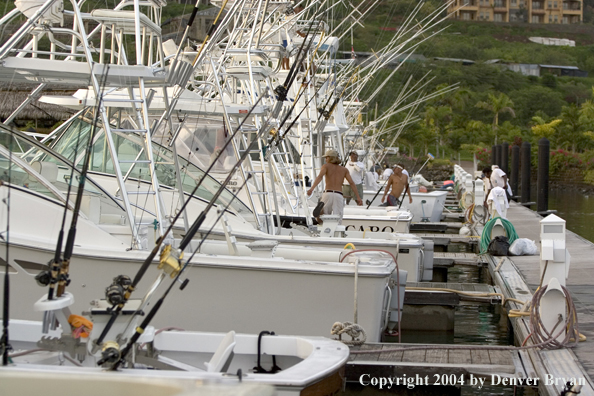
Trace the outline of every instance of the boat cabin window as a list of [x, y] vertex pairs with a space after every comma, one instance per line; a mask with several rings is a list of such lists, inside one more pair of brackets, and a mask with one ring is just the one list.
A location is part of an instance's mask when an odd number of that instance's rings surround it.
[[[13, 154], [22, 160], [29, 167], [12, 166], [12, 179], [14, 184], [20, 185], [52, 198], [63, 202], [68, 193], [68, 185], [72, 184], [70, 196], [70, 204], [73, 208], [81, 175], [77, 169], [73, 171], [72, 166], [53, 154], [44, 146], [14, 133], [12, 137], [12, 144], [9, 146], [11, 132], [0, 128], [0, 143], [5, 147], [13, 149]], [[84, 186], [83, 207], [82, 211], [89, 215], [90, 210], [97, 214], [97, 219], [121, 216], [125, 214], [124, 209], [111, 197], [89, 179], [87, 179]], [[5, 154], [0, 160], [2, 164], [2, 179], [8, 180], [8, 159]], [[82, 148], [87, 143], [82, 135], [79, 143]], [[49, 188], [47, 183], [61, 193], [61, 197]], [[42, 180], [37, 177], [34, 172], [41, 176]]]
[[[113, 139], [120, 162], [120, 167], [123, 175], [129, 174], [129, 179], [151, 181], [148, 163], [141, 163], [121, 162], [134, 160], [142, 161], [147, 159], [143, 149], [143, 145], [140, 136], [112, 132]], [[70, 160], [75, 160], [78, 168], [82, 167], [81, 162], [84, 156], [79, 150], [77, 155], [73, 155], [76, 151], [71, 148], [76, 146], [76, 135], [85, 136], [91, 131], [90, 125], [83, 119], [79, 119], [78, 122], [73, 122], [55, 142], [54, 149], [65, 156]], [[155, 171], [160, 184], [167, 187], [176, 188], [177, 183], [175, 166], [173, 162], [173, 152], [165, 147], [153, 141], [153, 157], [155, 161]], [[103, 128], [96, 131], [92, 151], [90, 166], [91, 171], [116, 175]], [[191, 193], [204, 174], [202, 170], [178, 155], [183, 190], [187, 193]], [[250, 209], [242, 202], [234, 198], [233, 193], [225, 189], [216, 203], [224, 207], [231, 202], [230, 209], [243, 215], [251, 213]], [[220, 186], [219, 182], [207, 175], [196, 194], [200, 198], [210, 201]], [[88, 127], [80, 126], [81, 122], [86, 123]], [[121, 129], [130, 127], [122, 125]]]

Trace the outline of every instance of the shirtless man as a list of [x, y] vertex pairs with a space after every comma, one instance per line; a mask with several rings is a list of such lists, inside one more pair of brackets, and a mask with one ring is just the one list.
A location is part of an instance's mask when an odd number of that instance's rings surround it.
[[[390, 192], [388, 196], [388, 206], [398, 206], [400, 203], [399, 197], [400, 197], [403, 191], [408, 184], [408, 177], [402, 173], [403, 168], [399, 165], [394, 165], [394, 172], [389, 178], [386, 184], [386, 188], [384, 194], [382, 198], [382, 204], [386, 199], [386, 195]], [[411, 205], [413, 201], [410, 189], [407, 189], [408, 194]]]
[[362, 206], [362, 200], [352, 179], [348, 170], [340, 164], [339, 156], [337, 150], [328, 150], [324, 156], [326, 162], [322, 167], [312, 186], [307, 192], [309, 197], [316, 187], [322, 180], [324, 176], [326, 189], [323, 194], [320, 202], [313, 213], [319, 223], [321, 223], [319, 217], [322, 213], [329, 214], [343, 215], [344, 199], [342, 191], [343, 180], [346, 179], [355, 194], [357, 205]]

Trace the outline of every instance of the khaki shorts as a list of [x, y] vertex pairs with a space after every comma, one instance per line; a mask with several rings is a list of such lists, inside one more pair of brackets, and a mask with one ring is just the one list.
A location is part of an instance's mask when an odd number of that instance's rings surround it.
[[[347, 198], [356, 199], [356, 197], [352, 190], [351, 186], [349, 185], [343, 185], [342, 190], [344, 198]], [[357, 184], [356, 187], [360, 198], [363, 199], [363, 184]]]

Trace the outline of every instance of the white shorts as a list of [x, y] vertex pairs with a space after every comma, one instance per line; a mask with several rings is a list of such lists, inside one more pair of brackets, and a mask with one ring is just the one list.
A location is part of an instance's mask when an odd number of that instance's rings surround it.
[[[344, 198], [342, 194], [337, 192], [327, 192], [325, 191], [322, 196], [320, 201], [324, 201], [323, 214], [329, 214], [340, 215], [342, 221], [344, 203]], [[339, 224], [342, 222], [340, 220]]]

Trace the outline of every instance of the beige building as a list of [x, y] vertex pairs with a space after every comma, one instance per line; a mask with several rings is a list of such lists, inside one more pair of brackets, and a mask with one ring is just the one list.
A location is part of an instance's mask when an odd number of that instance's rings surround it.
[[574, 24], [581, 23], [583, 16], [583, 0], [537, 0], [455, 0], [453, 4], [448, 8], [448, 13], [452, 13], [450, 17], [454, 19], [474, 21], [507, 22], [521, 22], [546, 24], [550, 23], [563, 24]]

